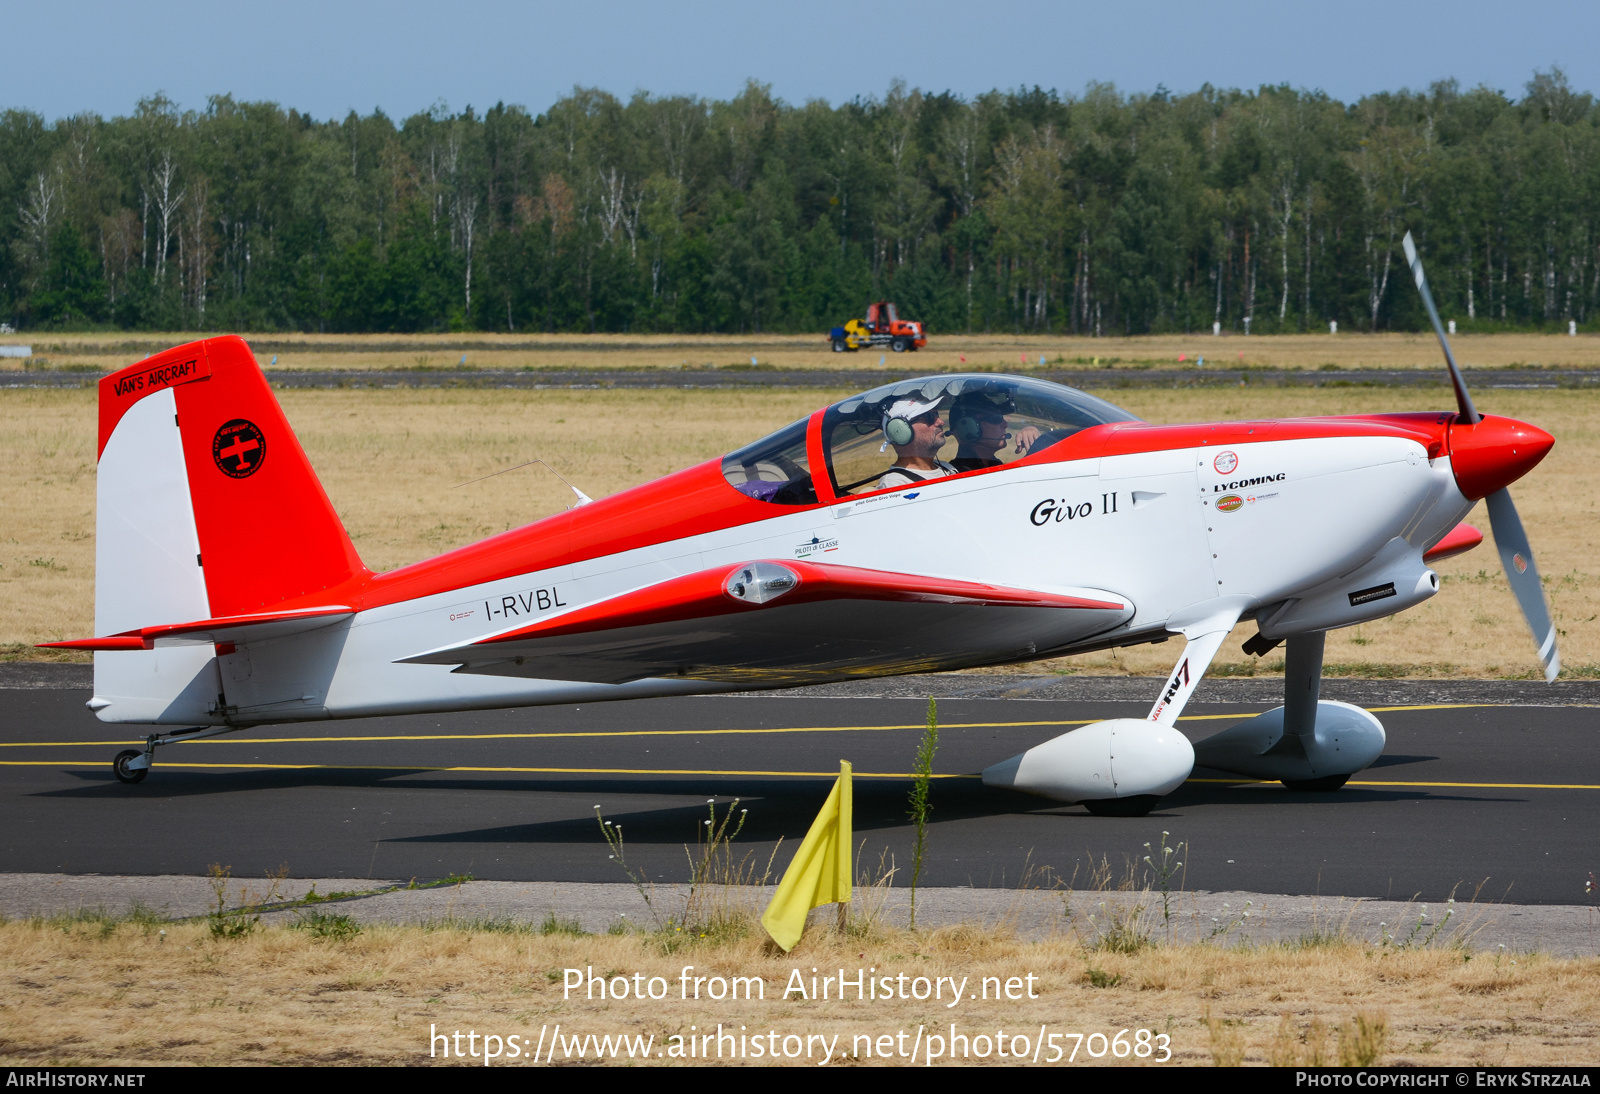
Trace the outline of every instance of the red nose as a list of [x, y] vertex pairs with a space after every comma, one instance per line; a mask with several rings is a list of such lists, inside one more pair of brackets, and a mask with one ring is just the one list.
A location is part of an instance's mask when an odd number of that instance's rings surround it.
[[1518, 480], [1540, 462], [1553, 446], [1555, 438], [1537, 427], [1503, 417], [1485, 416], [1476, 425], [1465, 425], [1458, 420], [1450, 426], [1448, 442], [1452, 469], [1462, 495], [1473, 500], [1481, 499]]

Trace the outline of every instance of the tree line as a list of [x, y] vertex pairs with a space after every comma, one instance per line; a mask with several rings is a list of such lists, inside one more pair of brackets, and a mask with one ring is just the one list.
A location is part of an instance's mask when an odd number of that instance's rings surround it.
[[1034, 88], [964, 98], [892, 85], [882, 97], [788, 105], [755, 81], [729, 101], [576, 90], [539, 115], [505, 104], [453, 113], [442, 105], [397, 123], [380, 111], [325, 122], [275, 104], [217, 96], [196, 112], [154, 95], [125, 117], [0, 114], [0, 316], [20, 329], [758, 332], [823, 331], [885, 295], [938, 331], [1046, 331], [1098, 334], [1225, 330], [1418, 329], [1426, 322], [1405, 275], [1399, 240], [1408, 228], [1418, 236], [1441, 309], [1469, 329], [1534, 329], [1590, 323], [1600, 290], [1600, 110], [1557, 70], [1535, 74], [1518, 98], [1448, 82], [1344, 102], [1287, 87], [1128, 94], [1097, 84], [1078, 97]]

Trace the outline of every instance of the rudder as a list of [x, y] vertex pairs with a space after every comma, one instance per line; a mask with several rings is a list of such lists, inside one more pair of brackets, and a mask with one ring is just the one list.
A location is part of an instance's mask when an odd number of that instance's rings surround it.
[[[336, 586], [366, 571], [332, 505], [244, 340], [230, 336], [186, 344], [103, 378], [100, 385], [100, 444], [103, 475], [106, 452], [137, 406], [151, 395], [170, 392], [177, 426], [207, 611], [193, 618], [232, 616], [262, 611], [289, 600]], [[99, 625], [97, 588], [97, 632], [104, 634], [129, 627], [179, 621], [171, 618], [141, 618], [112, 629]], [[97, 582], [113, 575], [97, 571]]]

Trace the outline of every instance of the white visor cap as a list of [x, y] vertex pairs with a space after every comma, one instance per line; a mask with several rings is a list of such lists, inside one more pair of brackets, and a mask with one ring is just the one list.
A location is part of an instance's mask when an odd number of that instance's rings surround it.
[[941, 400], [937, 398], [930, 400], [921, 400], [914, 398], [903, 398], [893, 403], [883, 414], [881, 428], [886, 428], [890, 421], [897, 418], [911, 421], [937, 408]]

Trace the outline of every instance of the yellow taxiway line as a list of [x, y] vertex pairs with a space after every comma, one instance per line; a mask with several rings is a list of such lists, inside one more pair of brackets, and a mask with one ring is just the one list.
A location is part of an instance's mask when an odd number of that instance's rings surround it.
[[[827, 778], [837, 777], [838, 770], [806, 771], [695, 769], [632, 769], [565, 767], [483, 766], [288, 764], [250, 763], [246, 764], [162, 762], [158, 767], [218, 770], [309, 770], [532, 774], [639, 775]], [[1600, 784], [1568, 784], [1351, 780], [1346, 786], [1496, 789], [1600, 790]], [[30, 761], [0, 761], [0, 766], [102, 767], [103, 762], [71, 760], [58, 761], [34, 760]], [[1190, 778], [1187, 783], [1229, 785], [1275, 785], [1277, 781], [1240, 778]], [[910, 779], [917, 776], [909, 772], [856, 772], [855, 776], [865, 778]], [[978, 773], [933, 774], [934, 779], [979, 779]]]
[[[752, 777], [816, 777], [837, 778], [839, 769], [824, 771], [705, 770], [679, 769], [617, 769], [550, 767], [508, 767], [401, 765], [376, 766], [372, 765], [179, 763], [162, 761], [158, 765], [161, 769], [180, 768], [251, 770], [324, 770], [357, 771], [517, 773], [615, 775], [737, 776]], [[83, 761], [0, 761], [0, 766], [102, 767], [104, 763]], [[907, 779], [918, 777], [912, 772], [873, 772], [853, 771], [853, 777]], [[978, 779], [980, 774], [932, 774], [933, 779]]]
[[[436, 734], [250, 738], [216, 736], [187, 743], [228, 744], [341, 743], [413, 741], [454, 741], [532, 739], [747, 735], [897, 731], [923, 729], [924, 723], [892, 725], [681, 730], [581, 731], [474, 734]], [[940, 729], [1049, 727], [1089, 725], [1093, 719], [1000, 722], [942, 723]], [[94, 747], [145, 744], [143, 737], [123, 740], [27, 742], [0, 742], [0, 748], [21, 747]], [[1368, 708], [1372, 713], [1469, 708], [1488, 704], [1431, 704], [1425, 705]], [[1250, 712], [1183, 716], [1178, 721], [1237, 720], [1253, 716]]]
[[[1495, 789], [1549, 789], [1600, 790], [1600, 785], [1592, 784], [1493, 783], [1481, 782], [1407, 781], [1353, 780], [1346, 781], [1345, 786], [1389, 787], [1470, 788]], [[1207, 778], [1197, 779], [1191, 778], [1185, 782], [1230, 785], [1275, 785], [1278, 780], [1263, 780], [1243, 778]]]

